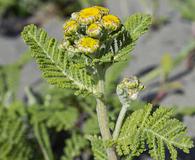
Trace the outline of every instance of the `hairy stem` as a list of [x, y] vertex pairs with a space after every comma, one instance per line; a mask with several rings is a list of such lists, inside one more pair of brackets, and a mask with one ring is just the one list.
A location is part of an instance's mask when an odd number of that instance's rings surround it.
[[[109, 123], [107, 111], [106, 106], [103, 100], [99, 98], [97, 98], [96, 101], [97, 103], [96, 108], [98, 120], [100, 130], [101, 134], [103, 140], [108, 140], [112, 138], [109, 128]], [[114, 148], [107, 148], [106, 150], [108, 158], [108, 160], [117, 160], [117, 158], [116, 154], [114, 150]], [[104, 77], [101, 76], [97, 86], [98, 91], [104, 95]]]
[[126, 104], [124, 105], [123, 105], [119, 114], [116, 124], [115, 129], [113, 135], [113, 139], [116, 140], [118, 138], [122, 124], [127, 111], [128, 105]]
[[[96, 109], [97, 113], [99, 126], [103, 141], [104, 140], [108, 140], [112, 138], [108, 125], [108, 117], [106, 108], [104, 103], [99, 99], [97, 99], [97, 105]], [[106, 150], [108, 158], [108, 160], [117, 160], [116, 154], [113, 148], [107, 148]]]

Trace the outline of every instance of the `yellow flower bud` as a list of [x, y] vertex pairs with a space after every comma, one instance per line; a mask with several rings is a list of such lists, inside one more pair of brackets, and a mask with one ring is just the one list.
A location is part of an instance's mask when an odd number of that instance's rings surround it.
[[88, 25], [95, 22], [95, 21], [99, 21], [101, 18], [101, 11], [97, 8], [92, 7], [90, 8], [86, 8], [82, 10], [79, 12], [78, 21], [79, 23], [84, 25]]
[[110, 14], [108, 15], [107, 15], [103, 17], [101, 22], [102, 24], [105, 28], [106, 29], [108, 29], [106, 30], [113, 32], [111, 31], [116, 31], [121, 26], [121, 22], [119, 18], [116, 16]]
[[79, 28], [79, 24], [74, 20], [70, 20], [66, 22], [63, 28], [64, 28], [64, 35], [70, 35], [76, 32], [77, 32], [78, 28]]
[[108, 15], [109, 13], [109, 9], [104, 7], [98, 6], [94, 6], [94, 8], [96, 8], [100, 10], [102, 17], [104, 15]]
[[102, 25], [99, 23], [94, 23], [92, 24], [88, 27], [86, 31], [87, 35], [91, 36], [89, 37], [99, 38], [102, 32]]
[[99, 40], [89, 37], [83, 37], [77, 42], [77, 46], [80, 52], [84, 53], [89, 54], [93, 53], [97, 51], [100, 45], [99, 44]]

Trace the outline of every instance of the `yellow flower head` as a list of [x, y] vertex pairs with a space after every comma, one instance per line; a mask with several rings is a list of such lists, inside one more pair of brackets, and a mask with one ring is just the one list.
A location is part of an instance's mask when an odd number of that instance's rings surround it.
[[89, 37], [99, 38], [101, 34], [102, 30], [102, 25], [99, 23], [92, 23], [87, 29], [86, 31], [87, 35], [91, 36]]
[[111, 31], [115, 31], [120, 27], [121, 23], [120, 19], [116, 16], [110, 14], [108, 15], [107, 15], [103, 17], [101, 22], [102, 24], [105, 28], [106, 29], [108, 29], [106, 30], [113, 32]]
[[86, 8], [82, 10], [79, 12], [78, 21], [79, 23], [84, 25], [88, 25], [92, 23], [101, 19], [101, 12], [98, 8], [92, 7], [90, 8]]
[[64, 40], [66, 40], [62, 43], [61, 47], [70, 51], [79, 52], [86, 54], [97, 53], [100, 48], [102, 44], [100, 41], [102, 40], [103, 35], [105, 36], [105, 40], [107, 40], [107, 36], [114, 31], [116, 31], [120, 29], [121, 23], [120, 19], [117, 17], [113, 15], [109, 14], [109, 9], [99, 6], [95, 6], [87, 8], [81, 10], [80, 12], [76, 12], [72, 13], [70, 20], [65, 23], [64, 28]]
[[80, 51], [80, 52], [88, 54], [93, 53], [97, 51], [100, 45], [99, 44], [99, 40], [91, 38], [92, 37], [83, 37], [78, 41], [77, 46]]
[[93, 7], [99, 9], [103, 17], [103, 15], [108, 15], [109, 13], [109, 9], [104, 7], [99, 6], [95, 6]]
[[70, 35], [74, 33], [78, 30], [79, 26], [79, 24], [74, 20], [70, 20], [66, 22], [64, 26], [64, 34], [66, 35]]

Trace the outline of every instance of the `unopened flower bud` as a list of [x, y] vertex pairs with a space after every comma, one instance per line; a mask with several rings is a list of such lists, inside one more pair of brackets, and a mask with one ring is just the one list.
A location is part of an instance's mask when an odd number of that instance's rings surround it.
[[77, 20], [79, 16], [79, 12], [73, 12], [71, 15], [71, 19], [73, 20]]
[[64, 40], [60, 46], [61, 46], [61, 48], [67, 49], [71, 44], [70, 45], [70, 41], [66, 40]]
[[94, 6], [94, 8], [96, 8], [100, 10], [102, 16], [110, 14], [109, 13], [109, 9], [104, 7], [98, 6]]
[[99, 21], [101, 18], [101, 12], [98, 8], [92, 7], [90, 8], [86, 8], [80, 11], [79, 14], [78, 18], [78, 22], [83, 25], [88, 25], [95, 22], [95, 21]]
[[91, 37], [95, 38], [99, 38], [101, 36], [102, 30], [102, 25], [99, 23], [94, 23], [92, 24], [88, 27], [86, 31], [87, 35], [89, 35]]
[[75, 33], [75, 31], [76, 33], [79, 27], [79, 24], [74, 20], [70, 20], [66, 22], [63, 28], [64, 28], [64, 35], [70, 35]]
[[121, 23], [120, 19], [116, 16], [110, 14], [105, 16], [104, 16], [101, 21], [102, 25], [106, 28], [105, 29], [111, 32], [115, 31], [120, 28], [121, 24]]
[[77, 48], [78, 48], [80, 52], [87, 54], [95, 53], [98, 49], [99, 47], [99, 40], [89, 37], [82, 37], [77, 43]]
[[132, 77], [128, 78], [125, 78], [117, 87], [117, 94], [119, 97], [121, 102], [124, 102], [128, 100], [129, 98], [129, 100], [133, 100], [137, 99], [138, 94], [144, 87], [138, 79], [137, 77]]

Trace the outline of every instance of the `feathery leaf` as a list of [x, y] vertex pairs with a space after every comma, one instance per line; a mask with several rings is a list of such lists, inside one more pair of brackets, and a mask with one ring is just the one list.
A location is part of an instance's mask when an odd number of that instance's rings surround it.
[[72, 137], [65, 142], [66, 144], [64, 148], [64, 154], [61, 158], [61, 160], [72, 160], [76, 157], [80, 155], [82, 149], [86, 147], [87, 143], [88, 143], [86, 139], [84, 139], [81, 135], [74, 133], [73, 133]]
[[138, 156], [146, 150], [146, 144], [148, 145], [150, 156], [156, 160], [161, 160], [165, 158], [165, 147], [166, 145], [171, 155], [171, 160], [176, 160], [177, 156], [177, 152], [176, 148], [182, 149], [185, 153], [189, 153], [189, 149], [193, 147], [193, 143], [191, 139], [187, 135], [186, 127], [180, 122], [172, 117], [173, 113], [172, 109], [166, 109], [168, 108], [161, 107], [152, 113], [152, 105], [148, 104], [142, 109], [135, 111], [132, 115], [128, 117], [124, 123], [119, 136], [116, 147], [119, 155], [123, 155]]
[[69, 54], [59, 48], [57, 40], [53, 38], [49, 38], [47, 34], [43, 29], [39, 29], [34, 25], [29, 25], [24, 28], [24, 29], [22, 33], [22, 36], [24, 40], [30, 47], [32, 52], [32, 56], [35, 58], [37, 63], [38, 63], [39, 67], [43, 74], [43, 76], [49, 83], [57, 86], [61, 88], [72, 88], [81, 91], [80, 93], [84, 92], [96, 94], [96, 91], [94, 85], [94, 81], [93, 81], [91, 76], [87, 73], [86, 69], [79, 69], [75, 67], [76, 66], [72, 64], [72, 60], [70, 59]]
[[128, 31], [129, 35], [129, 40], [130, 42], [124, 47], [120, 50], [118, 52], [114, 57], [114, 61], [122, 61], [126, 60], [128, 55], [134, 48], [138, 39], [146, 32], [147, 32], [152, 22], [151, 16], [144, 14], [143, 14], [137, 13], [139, 14], [135, 14], [127, 18], [127, 19], [124, 25], [126, 30]]
[[103, 142], [102, 139], [96, 136], [88, 136], [87, 138], [90, 140], [91, 144], [94, 157], [95, 160], [107, 160], [107, 156], [105, 151], [105, 147]]

